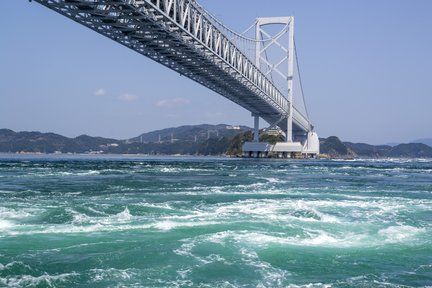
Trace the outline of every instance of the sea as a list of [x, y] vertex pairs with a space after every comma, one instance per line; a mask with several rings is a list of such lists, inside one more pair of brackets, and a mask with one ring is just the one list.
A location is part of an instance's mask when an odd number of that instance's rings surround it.
[[326, 287], [432, 287], [432, 160], [420, 159], [352, 160], [266, 160], [207, 157], [170, 157], [90, 155], [25, 155], [3, 154], [0, 158], [0, 287], [292, 287], [322, 288]]

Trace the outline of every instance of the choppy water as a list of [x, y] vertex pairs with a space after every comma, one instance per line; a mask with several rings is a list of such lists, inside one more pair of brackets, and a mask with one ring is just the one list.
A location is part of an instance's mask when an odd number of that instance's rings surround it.
[[75, 287], [376, 287], [432, 287], [432, 161], [281, 161], [199, 158], [164, 158], [80, 157], [14, 156], [2, 155], [0, 159], [0, 286]]

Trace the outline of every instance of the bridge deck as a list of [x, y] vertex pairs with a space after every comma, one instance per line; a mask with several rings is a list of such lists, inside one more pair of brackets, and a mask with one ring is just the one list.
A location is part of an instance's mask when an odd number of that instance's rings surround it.
[[[124, 45], [133, 50], [205, 86], [259, 116], [271, 124], [276, 123], [281, 129], [285, 130], [287, 126], [288, 101], [285, 97], [259, 69], [221, 32], [217, 29], [200, 9], [189, 0], [34, 0], [41, 4]], [[304, 115], [294, 108], [293, 115], [293, 131], [308, 132], [313, 128], [309, 121]]]

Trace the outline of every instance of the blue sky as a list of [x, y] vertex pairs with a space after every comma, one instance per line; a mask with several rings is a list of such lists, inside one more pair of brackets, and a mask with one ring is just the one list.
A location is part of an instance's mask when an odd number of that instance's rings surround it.
[[[0, 20], [0, 127], [17, 130], [53, 132], [72, 137], [82, 134], [119, 138], [129, 138], [151, 130], [188, 124], [217, 123], [254, 125], [249, 112], [213, 92], [110, 40], [34, 2], [30, 3], [26, 0], [1, 0], [0, 11], [4, 12]], [[253, 23], [256, 17], [294, 15], [296, 19], [296, 41], [309, 113], [321, 137], [336, 135], [347, 141], [374, 143], [405, 142], [420, 138], [432, 137], [432, 72], [432, 0], [401, 1], [395, 0], [327, 0], [270, 0], [200, 0], [202, 5], [235, 30], [242, 31]]]

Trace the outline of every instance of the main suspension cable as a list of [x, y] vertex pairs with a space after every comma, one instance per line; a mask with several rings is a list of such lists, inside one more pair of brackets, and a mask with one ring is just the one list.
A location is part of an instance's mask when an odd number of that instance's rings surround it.
[[300, 69], [298, 58], [296, 45], [295, 42], [295, 38], [294, 40], [294, 51], [296, 62], [297, 69], [298, 73], [299, 80], [301, 93], [307, 118], [309, 119], [309, 116], [306, 103], [305, 98], [302, 81]]
[[229, 32], [234, 35], [233, 39], [236, 38], [241, 38], [248, 41], [256, 43], [257, 42], [267, 42], [272, 40], [278, 37], [285, 32], [287, 28], [289, 25], [289, 23], [276, 35], [275, 36], [260, 40], [244, 36], [243, 34], [248, 32], [251, 29], [257, 24], [257, 20], [247, 29], [243, 33], [239, 33], [235, 31], [228, 27], [224, 24], [215, 16], [208, 11], [201, 5], [196, 1], [191, 1], [192, 5], [193, 5], [204, 14], [206, 15], [214, 21], [221, 27]]

